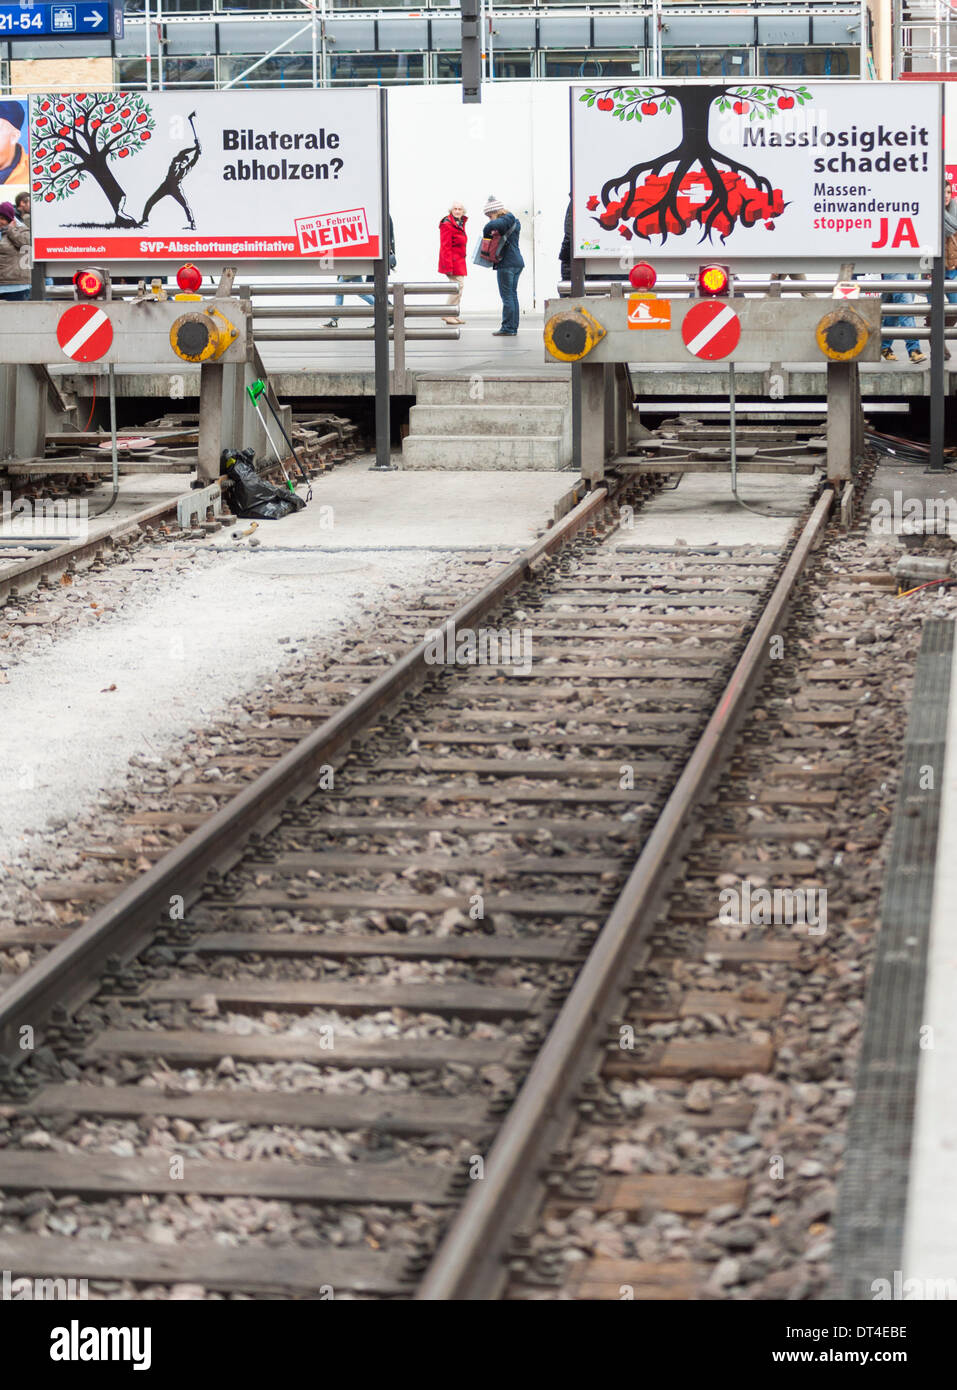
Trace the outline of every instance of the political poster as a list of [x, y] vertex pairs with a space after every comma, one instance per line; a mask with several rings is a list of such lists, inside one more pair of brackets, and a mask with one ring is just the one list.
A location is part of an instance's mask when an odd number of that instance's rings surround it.
[[375, 259], [381, 254], [382, 228], [380, 188], [379, 93], [374, 89], [250, 92], [133, 92], [38, 94], [30, 98], [29, 188], [32, 194], [34, 255], [45, 262], [89, 257], [104, 261], [223, 258], [240, 260]]
[[577, 86], [571, 89], [573, 161], [573, 250], [580, 258], [682, 258], [721, 254], [729, 258], [909, 261], [939, 253], [942, 150], [940, 88], [932, 84], [779, 81], [700, 81]]

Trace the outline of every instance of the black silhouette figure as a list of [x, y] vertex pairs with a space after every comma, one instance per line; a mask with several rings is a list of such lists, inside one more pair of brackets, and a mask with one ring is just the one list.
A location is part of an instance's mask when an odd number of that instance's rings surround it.
[[[769, 90], [767, 97], [742, 84], [660, 88], [649, 94], [655, 102], [666, 96], [678, 104], [682, 121], [681, 139], [675, 147], [659, 155], [639, 160], [625, 172], [608, 180], [601, 192], [602, 202], [606, 204], [624, 188], [624, 197], [618, 210], [593, 219], [609, 230], [630, 220], [629, 211], [641, 174], [660, 175], [670, 164], [675, 166], [661, 197], [641, 214], [649, 221], [654, 216], [659, 220], [656, 232], [666, 241], [670, 230], [686, 231], [690, 223], [680, 210], [678, 200], [682, 180], [697, 164], [709, 178], [712, 191], [698, 213], [703, 229], [701, 241], [709, 240], [717, 222], [722, 241], [738, 216], [746, 227], [759, 219], [759, 213], [745, 209], [739, 214], [732, 212], [726, 187], [719, 168], [751, 178], [757, 192], [770, 196], [773, 192], [771, 181], [743, 162], [715, 148], [711, 142], [709, 128], [712, 105], [723, 96], [742, 97], [763, 116], [775, 110], [775, 101]], [[634, 234], [646, 240], [650, 239], [634, 219]], [[773, 88], [773, 93], [790, 94], [791, 88]], [[641, 98], [627, 104], [637, 108]], [[608, 89], [611, 94], [621, 89]]]
[[196, 113], [192, 112], [188, 118], [193, 133], [194, 141], [193, 145], [181, 151], [171, 160], [165, 179], [150, 196], [144, 208], [143, 215], [139, 225], [145, 225], [154, 206], [166, 196], [172, 197], [184, 210], [188, 219], [188, 230], [195, 230], [196, 226], [194, 216], [181, 187], [184, 178], [195, 165], [201, 155], [201, 147], [194, 121]]

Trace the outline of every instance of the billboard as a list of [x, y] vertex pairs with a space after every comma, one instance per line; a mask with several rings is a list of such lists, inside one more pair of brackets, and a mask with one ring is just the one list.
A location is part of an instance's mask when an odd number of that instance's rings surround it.
[[935, 85], [858, 82], [688, 82], [572, 87], [573, 253], [582, 258], [699, 258], [720, 253], [729, 257], [786, 260], [816, 257], [842, 261], [910, 259], [939, 252], [942, 175], [940, 89]]
[[93, 258], [104, 261], [222, 258], [258, 260], [378, 258], [381, 241], [379, 93], [376, 89], [251, 92], [130, 92], [42, 94], [31, 96], [29, 162], [34, 256], [41, 261]]

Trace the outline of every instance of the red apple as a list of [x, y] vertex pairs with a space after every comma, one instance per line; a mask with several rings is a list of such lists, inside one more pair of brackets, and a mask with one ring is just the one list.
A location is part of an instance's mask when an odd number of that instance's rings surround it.
[[57, 161], [52, 163], [50, 167], [50, 172], [57, 173], [62, 167], [61, 162]]
[[119, 133], [123, 128], [121, 123], [117, 122], [110, 126], [110, 131], [113, 133]]
[[129, 148], [125, 147], [119, 150], [119, 157], [126, 157], [129, 153]]
[[87, 94], [83, 93], [77, 94], [77, 101], [85, 101]]
[[35, 182], [32, 186], [32, 192], [39, 192], [43, 185], [39, 182]]
[[115, 109], [115, 104], [111, 103], [104, 106], [104, 113], [107, 115], [111, 114]]
[[151, 137], [149, 132], [143, 132], [140, 136], [141, 141], [148, 141]]
[[55, 108], [56, 112], [59, 113], [63, 112], [66, 108], [64, 103], [59, 103]]
[[40, 110], [47, 111], [50, 107], [50, 101], [46, 101], [41, 104]]
[[658, 107], [656, 103], [652, 101], [642, 103], [641, 110], [643, 114], [651, 116], [657, 113]]
[[65, 148], [65, 143], [61, 141], [55, 145], [55, 151], [58, 153], [62, 152]]
[[610, 98], [605, 97], [598, 100], [597, 105], [598, 109], [604, 111], [614, 110], [614, 101]]
[[37, 158], [45, 157], [48, 152], [46, 148], [39, 148], [35, 153]]
[[740, 115], [746, 113], [749, 107], [749, 103], [742, 101], [736, 101], [733, 108], [734, 112]]
[[48, 122], [47, 117], [41, 115], [36, 122], [37, 126], [45, 126]]
[[91, 129], [95, 129], [99, 127], [102, 123], [100, 119], [95, 119], [91, 121], [90, 126]]
[[77, 116], [75, 123], [76, 127], [83, 127], [85, 124], [85, 117], [81, 116]]
[[58, 133], [61, 135], [65, 135], [69, 134], [69, 126], [65, 125], [60, 127]]
[[782, 110], [792, 109], [795, 103], [793, 97], [785, 95], [779, 98], [777, 102], [778, 108]]
[[125, 119], [131, 115], [131, 108], [127, 107], [120, 111], [120, 116]]
[[71, 190], [74, 190], [79, 187], [80, 183], [79, 179], [74, 179], [68, 185]]
[[34, 174], [42, 174], [43, 170], [42, 163], [37, 165], [33, 166], [33, 170]]
[[44, 200], [48, 202], [53, 201], [55, 196], [52, 192], [46, 194]]
[[136, 116], [136, 121], [138, 124], [142, 124], [146, 122], [148, 118], [146, 113], [141, 113]]

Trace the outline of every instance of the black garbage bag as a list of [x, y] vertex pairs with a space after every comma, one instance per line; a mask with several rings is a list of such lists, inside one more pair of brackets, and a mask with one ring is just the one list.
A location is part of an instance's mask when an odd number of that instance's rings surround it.
[[251, 448], [235, 453], [224, 449], [221, 459], [221, 467], [227, 478], [228, 501], [233, 513], [239, 518], [279, 519], [306, 506], [306, 501], [284, 485], [271, 484], [260, 476], [255, 465], [255, 454]]

